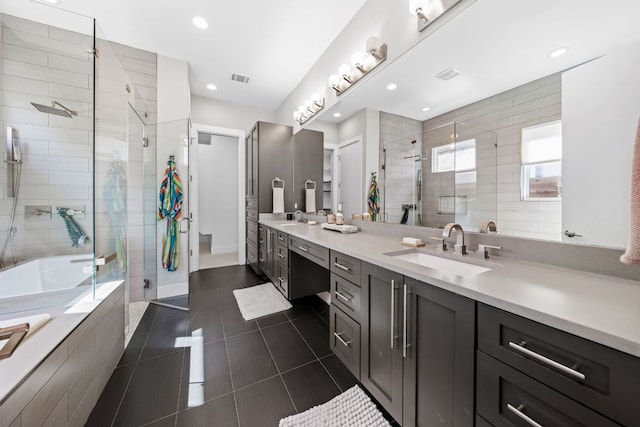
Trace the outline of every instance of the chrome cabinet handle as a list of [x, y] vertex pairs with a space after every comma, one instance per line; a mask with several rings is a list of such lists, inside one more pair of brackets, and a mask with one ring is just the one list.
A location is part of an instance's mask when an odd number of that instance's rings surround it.
[[304, 252], [309, 252], [309, 249], [306, 248], [301, 246], [298, 246], [298, 249], [302, 250]]
[[264, 259], [263, 258], [259, 258], [259, 261], [262, 263], [264, 263]]
[[347, 302], [351, 301], [354, 298], [352, 297], [353, 296], [347, 297], [345, 295], [338, 291], [335, 291], [335, 295], [340, 298]]
[[533, 427], [542, 427], [542, 425], [538, 423], [530, 417], [528, 416], [524, 413], [521, 411], [524, 409], [524, 405], [519, 405], [517, 408], [510, 404], [507, 404], [507, 409], [524, 421]]
[[286, 256], [280, 253], [277, 255], [281, 258], [286, 258]]
[[352, 342], [351, 340], [347, 341], [346, 341], [340, 336], [344, 333], [342, 332], [338, 333], [334, 332], [333, 335], [346, 347], [350, 347]]
[[582, 381], [586, 380], [586, 376], [582, 373], [574, 369], [568, 367], [551, 359], [532, 351], [525, 347], [527, 341], [524, 341], [519, 344], [514, 343], [510, 341], [509, 346], [515, 350], [538, 361], [554, 368], [564, 373]]
[[265, 243], [264, 242], [264, 239], [260, 239], [259, 242], [261, 244]]
[[334, 262], [334, 266], [343, 270], [343, 271], [350, 272], [351, 270], [351, 268], [345, 266], [337, 262]]
[[408, 346], [407, 339], [408, 327], [407, 329], [408, 309], [408, 286], [404, 283], [403, 296], [403, 358], [407, 358], [407, 350]]
[[283, 241], [285, 241], [284, 237], [283, 239], [282, 236], [278, 236], [278, 240]]
[[395, 318], [395, 280], [391, 279], [391, 317], [390, 322], [391, 326], [390, 331], [391, 329], [390, 338], [390, 348], [394, 350], [394, 338], [395, 338], [394, 334], [395, 326], [394, 328]]

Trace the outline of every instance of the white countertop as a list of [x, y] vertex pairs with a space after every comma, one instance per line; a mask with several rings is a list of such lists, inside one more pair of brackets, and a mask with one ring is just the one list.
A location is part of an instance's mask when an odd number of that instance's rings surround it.
[[[400, 239], [360, 232], [353, 234], [344, 234], [321, 229], [319, 225], [301, 224], [282, 226], [286, 221], [260, 220], [260, 223], [291, 235], [399, 273], [484, 303], [607, 346], [640, 358], [640, 281], [628, 280], [542, 264], [491, 256], [490, 260], [485, 261], [470, 254], [463, 257], [447, 253], [443, 254], [427, 249], [430, 254], [490, 267], [490, 271], [465, 278], [414, 264], [383, 254], [411, 249], [400, 244]], [[428, 244], [427, 248], [435, 247]]]

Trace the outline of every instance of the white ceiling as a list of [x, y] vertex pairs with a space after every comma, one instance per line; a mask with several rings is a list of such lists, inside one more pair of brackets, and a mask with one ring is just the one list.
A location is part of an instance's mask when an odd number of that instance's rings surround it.
[[[342, 96], [340, 102], [322, 115], [320, 120], [338, 123], [365, 107], [392, 113], [422, 121], [537, 79], [566, 69], [607, 53], [619, 46], [640, 41], [640, 0], [528, 0], [524, 1], [502, 0], [477, 1], [462, 13], [369, 80], [357, 84]], [[445, 82], [434, 76], [450, 66], [462, 72], [459, 76]], [[547, 56], [550, 52], [562, 46], [569, 46], [570, 50], [563, 56], [552, 59]], [[399, 84], [395, 91], [386, 91], [386, 85], [392, 82]], [[332, 116], [335, 112], [343, 114], [339, 119]], [[432, 108], [427, 112], [420, 111], [425, 106]]]
[[[320, 56], [363, 4], [366, 0], [232, 0], [182, 0], [61, 0], [60, 8], [94, 17], [109, 40], [188, 61], [192, 94], [209, 97], [270, 110], [275, 110], [306, 74]], [[208, 20], [209, 28], [205, 30], [197, 29], [191, 22], [196, 14]], [[230, 81], [231, 72], [252, 77], [248, 85]], [[19, 1], [32, 8], [36, 6], [31, 0], [9, 0], [13, 3]], [[219, 88], [214, 93], [205, 88], [210, 82]]]

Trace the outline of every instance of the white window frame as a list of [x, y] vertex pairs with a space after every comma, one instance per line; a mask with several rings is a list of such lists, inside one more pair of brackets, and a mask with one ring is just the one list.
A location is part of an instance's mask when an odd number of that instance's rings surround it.
[[[467, 172], [476, 170], [477, 155], [476, 148], [476, 142], [475, 137], [467, 140], [432, 147], [432, 156], [431, 173], [457, 172]], [[466, 149], [472, 147], [473, 147], [474, 153], [473, 162], [473, 166], [469, 168], [461, 169], [457, 167], [455, 160], [454, 161], [454, 167], [445, 169], [440, 167], [439, 160], [439, 156], [447, 152], [455, 154], [458, 151]]]
[[537, 161], [532, 161], [528, 162], [523, 160], [524, 154], [524, 140], [526, 131], [541, 127], [552, 126], [562, 122], [562, 120], [557, 120], [555, 121], [547, 122], [540, 124], [523, 128], [521, 130], [521, 201], [545, 201], [549, 202], [562, 201], [561, 182], [558, 189], [558, 196], [554, 197], [530, 197], [530, 184], [531, 174], [535, 166], [540, 166], [558, 164], [560, 167], [560, 178], [562, 178], [562, 155], [560, 152], [560, 157], [551, 157]]

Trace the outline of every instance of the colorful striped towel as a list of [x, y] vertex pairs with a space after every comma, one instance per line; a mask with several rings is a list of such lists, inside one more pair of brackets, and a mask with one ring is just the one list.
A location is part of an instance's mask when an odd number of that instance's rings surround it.
[[634, 148], [631, 176], [631, 216], [629, 241], [626, 253], [619, 258], [621, 262], [627, 264], [640, 264], [640, 120], [639, 120]]
[[160, 187], [159, 198], [159, 204], [157, 217], [159, 222], [166, 217], [167, 221], [166, 235], [163, 238], [162, 263], [164, 268], [170, 271], [176, 271], [179, 264], [178, 229], [177, 223], [181, 217], [181, 210], [183, 198], [182, 187], [176, 168], [175, 160], [171, 157], [167, 163], [165, 174]]

